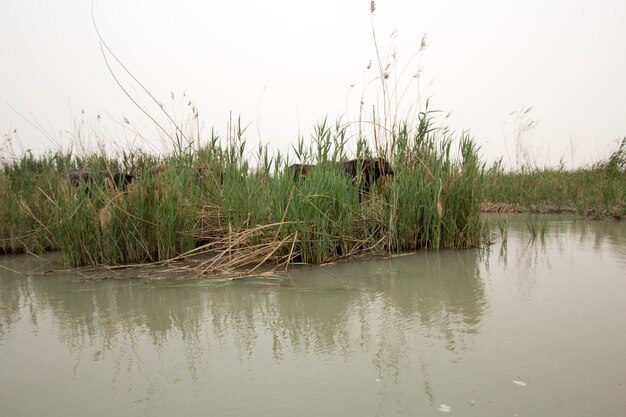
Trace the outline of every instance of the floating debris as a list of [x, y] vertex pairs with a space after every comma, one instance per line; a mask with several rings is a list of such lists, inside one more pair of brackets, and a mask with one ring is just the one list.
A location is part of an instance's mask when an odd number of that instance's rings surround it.
[[440, 404], [440, 406], [438, 410], [439, 411], [448, 413], [451, 412], [451, 407], [444, 404]]
[[522, 381], [517, 380], [513, 380], [512, 382], [517, 385], [522, 386], [527, 386], [527, 383], [526, 383]]

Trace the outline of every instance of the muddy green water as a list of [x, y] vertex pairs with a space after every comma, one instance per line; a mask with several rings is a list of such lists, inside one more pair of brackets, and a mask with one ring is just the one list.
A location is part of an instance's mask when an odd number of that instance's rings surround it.
[[[131, 279], [88, 281], [75, 274], [21, 275], [0, 268], [0, 416], [446, 416], [625, 416], [626, 408], [626, 222], [587, 222], [566, 217], [538, 217], [546, 226], [545, 238], [531, 241], [524, 216], [510, 216], [507, 243], [499, 240], [487, 250], [447, 251], [414, 254], [391, 259], [350, 263], [289, 273], [279, 280], [145, 282]], [[37, 271], [54, 267], [54, 261], [21, 256], [0, 258], [0, 264], [18, 271]], [[490, 216], [493, 225], [507, 217]]]

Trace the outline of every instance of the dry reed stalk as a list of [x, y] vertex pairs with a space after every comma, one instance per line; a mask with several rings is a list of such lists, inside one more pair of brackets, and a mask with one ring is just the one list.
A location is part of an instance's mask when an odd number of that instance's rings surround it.
[[[181, 269], [195, 273], [197, 277], [209, 275], [233, 275], [241, 277], [255, 274], [260, 267], [272, 264], [277, 265], [269, 271], [275, 270], [282, 265], [289, 263], [298, 256], [300, 252], [294, 251], [294, 247], [297, 242], [297, 232], [292, 233], [281, 239], [277, 239], [277, 235], [275, 231], [287, 224], [291, 224], [295, 222], [280, 222], [238, 231], [234, 231], [230, 225], [222, 228], [213, 227], [211, 237], [211, 241], [169, 260], [162, 262], [170, 265], [168, 271], [175, 271]], [[276, 254], [283, 249], [289, 249], [286, 255]], [[183, 265], [172, 265], [181, 261], [185, 261]], [[202, 237], [206, 239], [209, 235], [203, 233]], [[207, 256], [210, 258], [203, 260], [197, 259]], [[259, 243], [253, 243], [255, 239], [259, 239]]]

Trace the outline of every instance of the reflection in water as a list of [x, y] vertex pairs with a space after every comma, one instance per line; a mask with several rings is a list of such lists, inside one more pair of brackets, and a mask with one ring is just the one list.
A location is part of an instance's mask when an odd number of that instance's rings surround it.
[[[520, 294], [528, 299], [532, 298], [537, 278], [555, 269], [553, 258], [557, 258], [560, 263], [567, 265], [574, 269], [590, 256], [589, 263], [602, 263], [604, 258], [610, 258], [610, 262], [617, 262], [626, 270], [626, 228], [623, 222], [613, 220], [597, 221], [586, 221], [574, 216], [536, 215], [489, 215], [492, 225], [507, 219], [509, 234], [508, 240], [515, 240], [512, 244], [512, 253], [508, 250], [509, 242], [500, 242], [497, 246], [499, 264], [516, 274]], [[533, 239], [528, 227], [529, 222], [547, 225], [546, 237]], [[509, 258], [514, 263], [509, 266]]]
[[294, 351], [332, 352], [351, 355], [351, 327], [357, 323], [362, 346], [371, 343], [371, 327], [375, 322], [385, 331], [394, 331], [395, 323], [418, 325], [430, 336], [445, 338], [449, 350], [457, 349], [454, 336], [461, 329], [469, 333], [476, 331], [485, 304], [477, 253], [465, 251], [446, 253], [429, 253], [405, 256], [387, 260], [339, 265], [329, 268], [300, 271], [277, 282], [252, 280], [213, 285], [209, 282], [145, 283], [129, 279], [100, 282], [72, 280], [57, 276], [2, 279], [2, 330], [7, 331], [27, 310], [35, 329], [40, 316], [52, 316], [63, 340], [71, 350], [90, 344], [112, 345], [112, 340], [122, 334], [143, 330], [155, 346], [162, 346], [175, 331], [185, 342], [200, 339], [207, 324], [214, 338], [218, 340], [230, 334], [243, 356], [250, 357], [260, 330], [271, 334], [274, 358], [279, 361], [285, 348]]
[[[428, 362], [420, 356], [421, 344], [433, 344], [439, 339], [445, 348], [456, 355], [465, 348], [465, 337], [477, 331], [486, 304], [479, 274], [479, 255], [471, 251], [425, 253], [372, 262], [362, 262], [300, 271], [272, 281], [247, 280], [229, 284], [193, 281], [162, 283], [143, 283], [129, 278], [99, 282], [69, 279], [65, 276], [27, 277], [6, 277], [1, 280], [2, 338], [28, 315], [35, 335], [42, 318], [51, 319], [55, 333], [73, 359], [74, 374], [80, 374], [100, 361], [113, 362], [116, 391], [127, 381], [149, 373], [146, 349], [159, 360], [165, 362], [175, 345], [180, 345], [179, 355], [184, 355], [189, 379], [197, 386], [212, 370], [211, 355], [224, 350], [237, 353], [237, 362], [256, 361], [255, 353], [270, 347], [272, 361], [277, 365], [296, 356], [341, 357], [347, 362], [356, 355], [368, 352], [378, 379], [393, 385], [400, 382], [403, 371], [416, 366], [426, 374]], [[152, 406], [170, 385], [161, 380], [157, 385], [151, 380], [145, 401]], [[424, 389], [430, 398], [433, 394], [424, 374]], [[414, 346], [419, 356], [411, 355], [406, 346]]]
[[[515, 411], [506, 407], [517, 392], [508, 392], [502, 382], [526, 376], [509, 375], [509, 368], [528, 373], [534, 363], [519, 366], [506, 360], [533, 349], [527, 342], [543, 335], [542, 346], [560, 346], [563, 338], [551, 340], [551, 327], [542, 332], [541, 325], [560, 318], [546, 295], [560, 287], [554, 276], [571, 279], [587, 257], [591, 263], [603, 258], [610, 271], [624, 269], [625, 229], [608, 222], [583, 222], [552, 216], [544, 242], [531, 241], [523, 219], [509, 219], [508, 240], [485, 250], [427, 252], [374, 261], [346, 263], [322, 268], [309, 268], [270, 280], [145, 282], [128, 278], [100, 281], [87, 280], [77, 275], [19, 275], [6, 270], [0, 271], [0, 368], [22, 374], [18, 379], [0, 378], [0, 415], [40, 414], [66, 397], [78, 416], [97, 405], [103, 415], [132, 410], [131, 414], [169, 415], [184, 407], [192, 415], [205, 415], [207, 410], [217, 415], [267, 414], [278, 415], [434, 415], [442, 402], [457, 402], [453, 411], [463, 409], [466, 415], [500, 415]], [[0, 263], [14, 270], [43, 271], [50, 264], [21, 256], [1, 258]], [[70, 386], [40, 397], [41, 406], [22, 401], [36, 381], [43, 386]], [[100, 394], [86, 401], [83, 409], [76, 399], [83, 390]], [[532, 405], [519, 403], [517, 410], [533, 411]], [[568, 300], [560, 297], [561, 308], [568, 312]], [[519, 322], [535, 315], [541, 322]], [[606, 283], [620, 289], [620, 280]], [[615, 336], [626, 343], [624, 332]], [[556, 287], [545, 287], [550, 280]], [[519, 336], [519, 347], [512, 343]]]

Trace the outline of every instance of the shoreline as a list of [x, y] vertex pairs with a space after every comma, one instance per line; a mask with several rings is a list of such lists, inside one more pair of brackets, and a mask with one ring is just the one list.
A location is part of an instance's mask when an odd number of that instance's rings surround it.
[[595, 209], [589, 209], [582, 215], [578, 209], [571, 207], [545, 206], [533, 206], [529, 207], [505, 203], [496, 203], [483, 201], [480, 208], [481, 213], [521, 214], [527, 213], [536, 214], [572, 214], [581, 216], [582, 219], [589, 220], [602, 220], [607, 219], [624, 220], [626, 217], [624, 214], [626, 212], [626, 208], [619, 206], [615, 206], [598, 211]]

